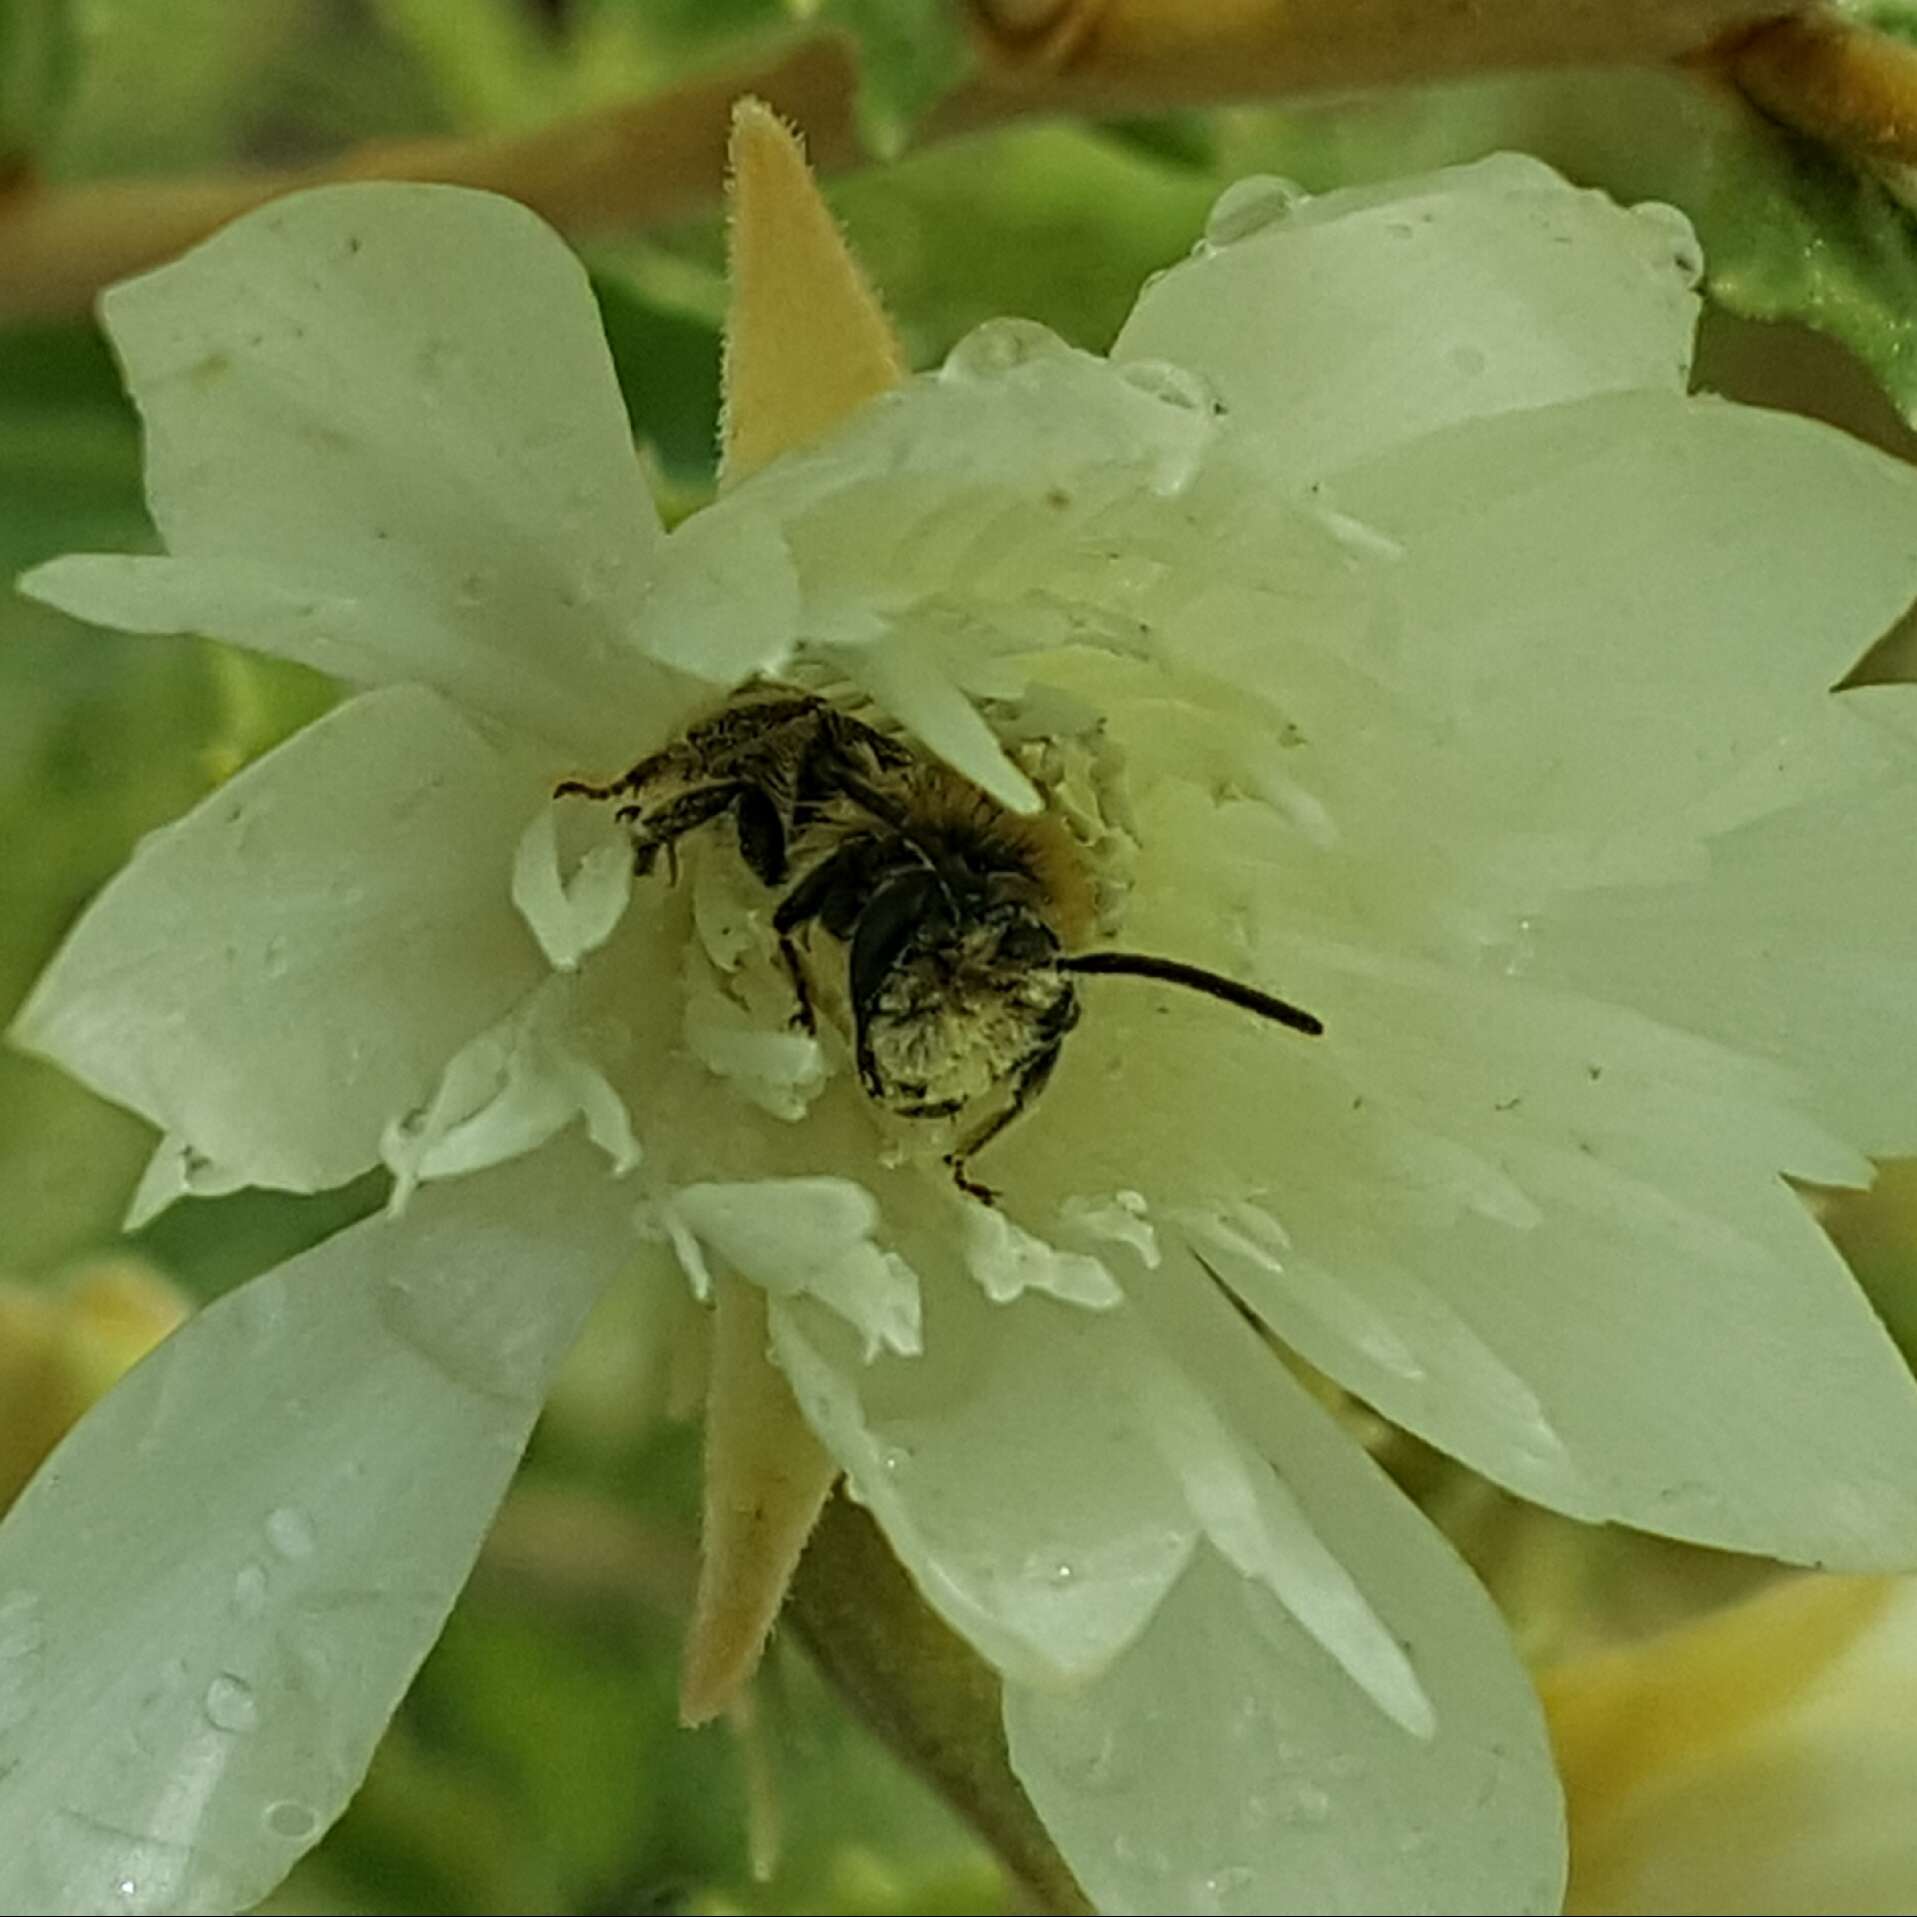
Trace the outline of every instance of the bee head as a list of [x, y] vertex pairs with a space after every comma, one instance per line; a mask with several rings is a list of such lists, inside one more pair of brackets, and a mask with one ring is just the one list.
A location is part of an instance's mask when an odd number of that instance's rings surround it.
[[902, 1117], [949, 1117], [1053, 1055], [1078, 1017], [1074, 987], [1059, 967], [1060, 940], [1031, 903], [990, 882], [955, 884], [950, 875], [919, 868], [896, 875], [881, 885], [863, 910], [850, 952], [850, 992], [861, 1075], [870, 1096]]

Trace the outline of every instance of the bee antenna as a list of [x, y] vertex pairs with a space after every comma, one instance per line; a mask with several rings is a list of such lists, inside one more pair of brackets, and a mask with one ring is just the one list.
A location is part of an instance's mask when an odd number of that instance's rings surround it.
[[1135, 976], [1196, 990], [1309, 1036], [1321, 1035], [1325, 1027], [1318, 1017], [1284, 1000], [1219, 974], [1175, 960], [1143, 955], [1104, 951], [1065, 957], [1057, 960], [1057, 969], [1066, 973]]

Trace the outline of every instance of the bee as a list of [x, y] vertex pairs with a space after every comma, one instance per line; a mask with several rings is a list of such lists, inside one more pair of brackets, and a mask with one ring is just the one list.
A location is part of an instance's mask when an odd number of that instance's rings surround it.
[[793, 687], [753, 686], [606, 785], [567, 779], [554, 793], [619, 803], [615, 815], [630, 836], [636, 873], [650, 875], [662, 855], [675, 881], [679, 840], [729, 817], [743, 864], [777, 899], [770, 923], [796, 999], [795, 1025], [817, 1031], [812, 985], [799, 941], [817, 928], [844, 950], [844, 994], [859, 1081], [875, 1105], [905, 1120], [974, 1120], [945, 1159], [960, 1190], [989, 1204], [996, 1194], [969, 1175], [969, 1163], [1042, 1092], [1082, 1011], [1073, 980], [1083, 975], [1130, 975], [1195, 990], [1309, 1037], [1324, 1030], [1317, 1016], [1256, 988], [1178, 960], [1108, 950], [1070, 951], [1092, 928], [1091, 890], [1067, 831], [1051, 814], [1015, 815], [943, 763], [905, 745], [828, 700]]

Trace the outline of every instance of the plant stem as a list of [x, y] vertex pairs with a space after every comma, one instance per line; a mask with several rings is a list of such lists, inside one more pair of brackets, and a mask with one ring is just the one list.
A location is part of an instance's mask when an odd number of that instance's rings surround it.
[[[922, 143], [1046, 114], [1123, 112], [1396, 84], [1503, 68], [1589, 62], [1656, 63], [1700, 54], [1802, 8], [1801, 0], [1485, 0], [1439, 6], [1423, 0], [950, 0], [963, 8], [981, 53], [977, 72], [936, 107], [915, 133]], [[176, 255], [210, 231], [271, 197], [326, 181], [365, 178], [438, 180], [516, 196], [573, 238], [638, 231], [710, 209], [721, 193], [730, 107], [743, 92], [757, 94], [805, 131], [814, 165], [831, 172], [863, 157], [855, 125], [856, 64], [848, 44], [828, 33], [799, 42], [767, 64], [705, 76], [657, 97], [590, 112], [539, 130], [367, 144], [317, 168], [248, 171], [216, 176], [43, 186], [25, 174], [0, 183], [0, 318], [53, 317], [83, 312], [105, 284]]]
[[1725, 61], [1734, 79], [1759, 107], [1799, 131], [1865, 162], [1917, 165], [1917, 47], [1871, 28], [1821, 12], [1778, 21], [1753, 33]]

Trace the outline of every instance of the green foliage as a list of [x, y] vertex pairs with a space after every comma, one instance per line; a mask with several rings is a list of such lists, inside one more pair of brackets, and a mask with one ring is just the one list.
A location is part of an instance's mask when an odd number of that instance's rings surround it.
[[1909, 0], [1833, 0], [1837, 9], [1871, 27], [1917, 43], [1917, 7]]
[[[0, 598], [0, 869], [6, 872], [5, 940], [0, 940], [0, 1004], [9, 1014], [63, 929], [138, 838], [204, 789], [192, 760], [212, 723], [214, 703], [204, 655], [88, 631], [11, 595]], [[0, 572], [8, 581], [23, 567], [73, 546], [136, 544], [146, 537], [135, 426], [104, 346], [88, 326], [26, 329], [0, 337]], [[62, 1075], [8, 1050], [0, 1059], [0, 1207], [10, 1226], [0, 1263], [17, 1270], [43, 1265], [111, 1233], [114, 1209], [145, 1151], [145, 1128], [87, 1095]]]
[[1145, 276], [1185, 254], [1221, 181], [1212, 173], [1146, 150], [1138, 141], [1079, 126], [1018, 129], [992, 139], [914, 153], [888, 168], [850, 176], [830, 187], [832, 200], [900, 326], [915, 364], [933, 363], [972, 326], [1005, 313], [1037, 318], [1073, 342], [1102, 350], [1116, 332]]
[[[0, 333], [0, 575], [9, 585], [0, 603], [0, 866], [8, 875], [5, 935], [0, 941], [0, 1016], [8, 1016], [86, 899], [123, 863], [136, 840], [192, 803], [215, 781], [321, 709], [332, 693], [315, 677], [190, 644], [150, 641], [82, 626], [12, 594], [10, 580], [30, 565], [69, 550], [136, 549], [151, 542], [140, 489], [138, 428], [107, 349], [90, 323]], [[0, 1206], [9, 1227], [0, 1265], [29, 1272], [109, 1240], [151, 1138], [145, 1127], [36, 1061], [0, 1050]], [[319, 1233], [231, 1237], [209, 1217], [188, 1212], [154, 1229], [162, 1263], [198, 1280], [203, 1246], [212, 1289], [243, 1274], [235, 1259], [266, 1245], [282, 1256]], [[283, 1201], [237, 1200], [244, 1210]]]
[[355, 139], [437, 130], [453, 123], [438, 83], [394, 33], [377, 20], [354, 16], [343, 31], [339, 11], [316, 0], [252, 0], [237, 9], [223, 0], [99, 0], [87, 9], [88, 30], [64, 110], [38, 149], [38, 163], [51, 177], [76, 178], [217, 168], [237, 164], [296, 164]]
[[41, 144], [70, 87], [77, 64], [77, 38], [71, 0], [5, 0], [0, 6], [0, 188], [8, 171], [21, 165]]
[[712, 320], [678, 311], [649, 295], [633, 274], [609, 259], [594, 272], [593, 287], [636, 437], [653, 452], [669, 481], [709, 481], [715, 460], [720, 370], [719, 332]]
[[882, 158], [898, 155], [922, 113], [971, 73], [975, 57], [961, 10], [945, 0], [794, 0], [793, 12], [833, 23], [847, 33], [857, 45], [860, 67], [859, 121], [869, 146]]

